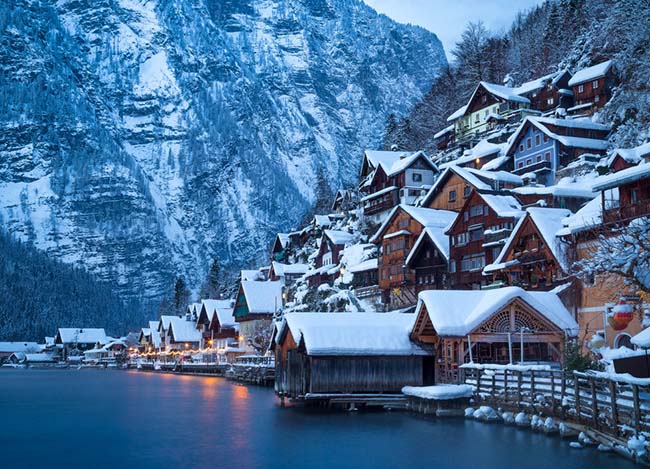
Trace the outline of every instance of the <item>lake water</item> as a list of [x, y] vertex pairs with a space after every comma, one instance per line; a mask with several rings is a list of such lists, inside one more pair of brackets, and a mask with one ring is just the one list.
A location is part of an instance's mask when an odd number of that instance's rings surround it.
[[437, 420], [403, 412], [336, 412], [305, 409], [298, 406], [281, 408], [271, 389], [238, 385], [221, 378], [180, 376], [129, 371], [71, 370], [0, 370], [0, 468], [45, 467], [85, 468], [156, 467], [235, 469], [262, 468], [455, 468], [631, 468], [635, 466], [624, 459], [590, 449], [576, 450], [569, 447], [567, 441], [497, 424], [490, 425], [461, 419]]

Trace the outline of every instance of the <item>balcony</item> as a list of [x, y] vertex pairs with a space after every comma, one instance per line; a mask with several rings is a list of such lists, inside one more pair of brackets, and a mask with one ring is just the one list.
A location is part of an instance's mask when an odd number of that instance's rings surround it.
[[640, 200], [636, 204], [622, 207], [613, 207], [604, 210], [603, 217], [604, 223], [613, 223], [630, 220], [646, 216], [650, 216], [650, 200]]

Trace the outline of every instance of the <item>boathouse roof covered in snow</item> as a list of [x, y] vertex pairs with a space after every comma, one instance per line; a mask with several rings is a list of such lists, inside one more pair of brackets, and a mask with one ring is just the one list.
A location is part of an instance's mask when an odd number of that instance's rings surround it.
[[369, 356], [395, 356], [422, 355], [426, 354], [420, 347], [410, 341], [409, 337], [416, 315], [399, 313], [287, 313], [278, 327], [275, 337], [275, 343], [281, 343], [289, 330], [296, 344], [304, 344], [307, 355], [338, 356], [342, 355]]

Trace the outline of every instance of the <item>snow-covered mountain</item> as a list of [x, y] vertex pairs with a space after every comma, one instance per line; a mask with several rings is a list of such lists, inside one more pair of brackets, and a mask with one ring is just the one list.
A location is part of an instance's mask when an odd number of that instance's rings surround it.
[[333, 188], [355, 181], [362, 147], [378, 145], [388, 113], [404, 114], [423, 95], [446, 60], [437, 36], [417, 27], [400, 25], [373, 11], [360, 0], [91, 0], [15, 0], [0, 7], [0, 222], [9, 232], [61, 260], [83, 266], [103, 280], [111, 281], [123, 295], [155, 300], [168, 289], [176, 274], [183, 274], [196, 288], [214, 256], [236, 265], [264, 256], [272, 233], [294, 226], [314, 198], [316, 174], [324, 174]]

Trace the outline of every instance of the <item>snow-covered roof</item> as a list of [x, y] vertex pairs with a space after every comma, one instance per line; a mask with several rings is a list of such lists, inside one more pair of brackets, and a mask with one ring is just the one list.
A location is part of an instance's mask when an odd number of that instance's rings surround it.
[[568, 83], [569, 86], [575, 86], [588, 81], [596, 79], [605, 75], [609, 71], [613, 64], [614, 63], [610, 60], [603, 62], [581, 70], [575, 73]]
[[108, 341], [104, 328], [58, 328], [58, 337], [63, 344], [70, 343], [83, 343], [87, 344], [99, 342], [103, 344], [108, 342]]
[[272, 262], [272, 267], [276, 275], [280, 277], [284, 277], [286, 275], [302, 275], [306, 273], [309, 269], [309, 264], [286, 264], [275, 261]]
[[566, 218], [572, 214], [568, 209], [553, 208], [530, 207], [526, 209], [526, 216], [520, 218], [506, 242], [498, 257], [492, 264], [487, 265], [482, 272], [487, 273], [507, 267], [513, 262], [505, 263], [504, 259], [512, 245], [519, 236], [519, 232], [526, 219], [530, 218], [538, 229], [540, 234], [556, 259], [564, 271], [568, 271], [566, 255], [567, 247], [556, 235], [559, 230], [563, 228]]
[[349, 355], [360, 356], [395, 356], [426, 355], [425, 351], [410, 341], [409, 335], [416, 318], [414, 314], [390, 313], [286, 313], [277, 332], [276, 341], [284, 335], [285, 327], [289, 329], [294, 339], [298, 344], [302, 340], [309, 355], [333, 356]]
[[240, 280], [243, 281], [254, 281], [263, 280], [263, 276], [259, 269], [257, 270], [241, 270], [241, 276]]
[[582, 148], [602, 151], [608, 149], [608, 141], [601, 139], [578, 137], [561, 135], [551, 131], [547, 126], [548, 125], [574, 129], [593, 130], [605, 132], [611, 130], [610, 126], [596, 123], [587, 118], [573, 119], [560, 119], [547, 117], [527, 116], [515, 132], [508, 141], [509, 145], [505, 153], [511, 155], [516, 148], [518, 137], [528, 123], [532, 124], [550, 138], [559, 142], [566, 147], [577, 148]]
[[375, 242], [381, 238], [383, 233], [389, 225], [395, 213], [401, 209], [424, 227], [428, 227], [433, 229], [437, 228], [443, 230], [453, 222], [458, 213], [452, 211], [432, 209], [401, 204], [393, 208], [380, 227], [370, 240], [370, 242]]
[[642, 179], [646, 179], [650, 178], [650, 163], [641, 163], [641, 164], [619, 171], [613, 174], [607, 175], [602, 177], [597, 180], [593, 187], [594, 192], [606, 190], [636, 181]]
[[202, 301], [202, 307], [205, 307], [208, 316], [208, 320], [212, 321], [215, 314], [217, 315], [220, 325], [223, 327], [231, 326], [236, 323], [232, 314], [234, 305], [232, 300], [228, 299], [223, 300], [219, 299], [206, 299]]
[[447, 228], [448, 227], [436, 227], [438, 228], [425, 227], [420, 234], [413, 247], [410, 251], [405, 261], [405, 265], [409, 265], [418, 249], [425, 239], [429, 239], [436, 247], [446, 260], [449, 260], [449, 240], [448, 236], [444, 234]]
[[31, 352], [36, 352], [41, 350], [41, 346], [35, 342], [0, 342], [0, 353]]
[[241, 285], [245, 295], [249, 312], [253, 314], [272, 314], [281, 309], [283, 304], [282, 301], [282, 282], [278, 281], [256, 282], [258, 281], [242, 281]]
[[650, 348], [650, 329], [649, 327], [631, 338], [631, 343], [639, 347], [644, 348]]
[[325, 230], [324, 235], [329, 238], [332, 243], [338, 245], [344, 245], [350, 243], [354, 241], [354, 235], [345, 231], [337, 230]]
[[578, 325], [557, 295], [550, 292], [528, 292], [519, 287], [505, 287], [505, 288], [485, 290], [431, 290], [420, 292], [416, 313], [418, 315], [424, 305], [429, 317], [437, 334], [441, 336], [464, 336], [472, 332], [484, 322], [515, 299], [519, 299], [523, 301], [560, 329], [572, 335], [576, 335], [578, 331]]
[[194, 321], [189, 321], [184, 318], [172, 317], [170, 321], [170, 329], [176, 342], [199, 342], [201, 339], [201, 332], [196, 327]]
[[600, 225], [602, 222], [602, 197], [596, 197], [584, 206], [574, 214], [563, 220], [564, 227], [559, 230], [556, 234], [556, 236], [565, 236], [583, 231], [592, 227]]
[[449, 126], [434, 134], [433, 138], [436, 139], [437, 139], [448, 133], [450, 133], [454, 131], [454, 126], [453, 124]]
[[481, 197], [490, 208], [500, 217], [511, 217], [518, 218], [524, 215], [524, 213], [518, 200], [512, 196], [508, 195], [481, 194]]
[[468, 105], [464, 105], [458, 109], [447, 118], [447, 122], [451, 122], [463, 116], [465, 113], [468, 107]]

